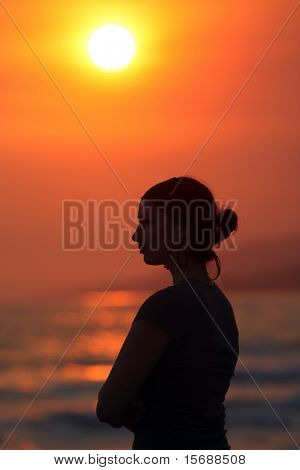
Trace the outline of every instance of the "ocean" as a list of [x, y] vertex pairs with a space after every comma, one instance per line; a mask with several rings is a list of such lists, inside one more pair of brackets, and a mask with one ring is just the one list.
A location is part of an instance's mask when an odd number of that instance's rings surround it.
[[[1, 403], [0, 436], [2, 449], [132, 449], [133, 434], [125, 428], [114, 428], [107, 424], [99, 422], [95, 414], [98, 391], [106, 379], [140, 305], [154, 291], [112, 291], [103, 296], [102, 292], [88, 292], [64, 301], [1, 307], [0, 311], [1, 325], [0, 387]], [[224, 291], [233, 306], [240, 335], [240, 358], [225, 401], [227, 438], [233, 450], [246, 449], [296, 449], [300, 442], [300, 293], [295, 291], [264, 291], [230, 292]], [[94, 308], [102, 297], [102, 304]]]

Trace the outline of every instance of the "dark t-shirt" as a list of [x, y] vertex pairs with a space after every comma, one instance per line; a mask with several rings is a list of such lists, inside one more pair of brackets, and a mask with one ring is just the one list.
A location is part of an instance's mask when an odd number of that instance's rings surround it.
[[141, 319], [153, 323], [167, 332], [173, 338], [142, 388], [139, 398], [144, 401], [147, 409], [146, 414], [138, 424], [134, 435], [133, 449], [230, 449], [226, 436], [224, 400], [235, 368], [239, 351], [239, 334], [232, 307], [228, 299], [215, 283], [208, 284], [196, 279], [191, 278], [180, 283], [160, 290], [149, 297], [139, 309], [132, 323]]

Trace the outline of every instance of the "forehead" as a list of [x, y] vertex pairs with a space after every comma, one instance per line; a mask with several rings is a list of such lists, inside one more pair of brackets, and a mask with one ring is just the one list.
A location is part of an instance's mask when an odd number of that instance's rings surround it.
[[143, 198], [140, 202], [138, 212], [138, 218], [140, 219], [144, 218], [149, 215], [150, 211], [150, 206], [149, 201], [143, 200]]
[[138, 218], [141, 219], [148, 217], [154, 217], [160, 214], [161, 210], [157, 206], [157, 205], [151, 203], [151, 201], [149, 200], [142, 199], [140, 202], [138, 212]]

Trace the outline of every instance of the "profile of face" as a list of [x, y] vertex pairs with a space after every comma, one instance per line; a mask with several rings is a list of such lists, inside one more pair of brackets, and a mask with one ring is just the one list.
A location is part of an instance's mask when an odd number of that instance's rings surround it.
[[166, 248], [165, 237], [165, 218], [163, 210], [158, 208], [149, 201], [141, 199], [139, 206], [138, 215], [139, 223], [136, 230], [132, 236], [132, 240], [138, 243], [141, 252], [144, 256], [144, 260], [146, 264], [157, 265], [165, 264], [168, 259], [169, 252]]

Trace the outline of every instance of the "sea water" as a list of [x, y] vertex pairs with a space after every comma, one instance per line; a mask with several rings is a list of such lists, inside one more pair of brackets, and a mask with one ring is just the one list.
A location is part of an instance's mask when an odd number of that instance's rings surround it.
[[[141, 303], [153, 292], [143, 291], [112, 291], [105, 294], [101, 292], [89, 292], [60, 301], [8, 306], [2, 306], [0, 312], [1, 325], [0, 426], [1, 448], [11, 449], [132, 449], [133, 434], [125, 428], [114, 428], [107, 424], [99, 422], [95, 413], [98, 393], [109, 372], [127, 334], [133, 319]], [[268, 291], [260, 292], [225, 292], [233, 306], [240, 335], [240, 358], [225, 401], [227, 437], [232, 449], [295, 449], [300, 443], [300, 293], [293, 291]]]

